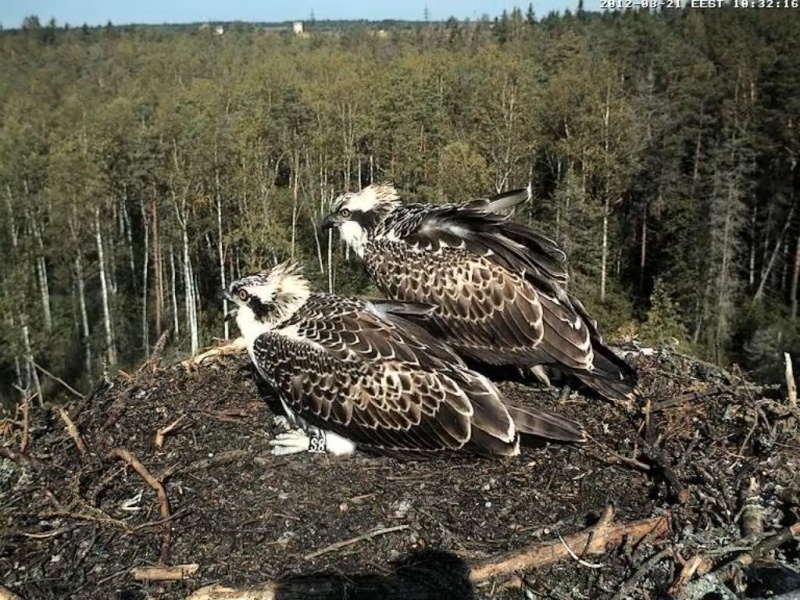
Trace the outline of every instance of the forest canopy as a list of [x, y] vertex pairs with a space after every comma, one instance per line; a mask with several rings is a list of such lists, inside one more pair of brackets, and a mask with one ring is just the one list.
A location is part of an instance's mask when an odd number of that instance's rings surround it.
[[187, 354], [228, 335], [217, 291], [234, 277], [291, 256], [303, 262], [315, 287], [347, 294], [374, 294], [358, 263], [317, 225], [333, 195], [376, 181], [392, 180], [409, 200], [458, 201], [532, 183], [534, 199], [517, 217], [555, 238], [570, 255], [571, 286], [598, 319], [606, 337], [672, 345], [718, 363], [736, 362], [769, 380], [779, 372], [782, 351], [799, 352], [800, 210], [796, 209], [800, 114], [800, 11], [726, 8], [563, 14], [537, 18], [532, 6], [477, 22], [351, 24], [332, 27], [306, 23], [305, 32], [239, 23], [216, 27], [61, 27], [29, 16], [20, 29], [0, 31], [0, 253], [0, 389], [39, 389], [44, 368], [83, 390], [105, 369], [129, 368], [148, 356], [161, 333], [170, 328], [173, 351]]

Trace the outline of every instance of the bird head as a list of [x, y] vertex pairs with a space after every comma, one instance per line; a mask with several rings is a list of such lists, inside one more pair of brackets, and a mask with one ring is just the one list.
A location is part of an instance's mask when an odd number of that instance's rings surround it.
[[223, 297], [236, 306], [225, 315], [227, 320], [235, 317], [238, 326], [246, 341], [251, 342], [261, 334], [273, 329], [288, 319], [300, 308], [304, 305], [310, 294], [310, 288], [307, 280], [302, 274], [300, 266], [292, 261], [287, 261], [271, 268], [232, 282], [222, 293]]
[[370, 234], [386, 215], [399, 206], [400, 202], [397, 192], [393, 185], [386, 183], [381, 183], [368, 186], [358, 192], [348, 192], [340, 195], [331, 201], [330, 212], [321, 222], [322, 229], [338, 228], [341, 237], [359, 256], [363, 256], [363, 247]]

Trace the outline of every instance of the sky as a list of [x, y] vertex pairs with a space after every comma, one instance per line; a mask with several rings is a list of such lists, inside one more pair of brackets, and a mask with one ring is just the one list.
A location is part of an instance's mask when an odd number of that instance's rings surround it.
[[[482, 15], [497, 16], [505, 9], [510, 10], [516, 5], [526, 10], [530, 0], [392, 0], [112, 0], [0, 0], [0, 21], [4, 28], [18, 28], [26, 16], [36, 15], [43, 24], [55, 17], [58, 24], [83, 25], [105, 25], [109, 20], [116, 25], [135, 23], [186, 23], [210, 21], [259, 21], [276, 22], [309, 19], [313, 9], [315, 19], [359, 19], [376, 20], [387, 19], [422, 20], [427, 5], [430, 20], [445, 20], [449, 17], [479, 19]], [[537, 16], [543, 16], [553, 10], [575, 9], [578, 0], [534, 0], [533, 5]], [[600, 0], [585, 0], [586, 10], [597, 10]]]

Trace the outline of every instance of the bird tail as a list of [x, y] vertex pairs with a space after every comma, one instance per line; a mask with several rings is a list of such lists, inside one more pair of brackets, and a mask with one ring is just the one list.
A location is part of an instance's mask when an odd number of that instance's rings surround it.
[[518, 431], [523, 434], [560, 442], [584, 442], [586, 439], [584, 431], [579, 423], [545, 410], [536, 408], [523, 408], [506, 403], [506, 407]]
[[597, 339], [593, 339], [594, 361], [593, 359], [594, 369], [590, 371], [571, 372], [575, 377], [585, 385], [608, 400], [628, 402], [634, 398], [638, 377], [635, 369], [623, 359], [615, 354], [613, 350]]

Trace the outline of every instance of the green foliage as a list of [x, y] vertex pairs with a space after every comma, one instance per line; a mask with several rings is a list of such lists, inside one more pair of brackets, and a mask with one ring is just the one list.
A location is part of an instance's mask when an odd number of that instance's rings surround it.
[[667, 345], [676, 346], [685, 346], [687, 339], [687, 332], [680, 313], [679, 305], [671, 298], [668, 287], [663, 280], [657, 279], [650, 297], [650, 307], [646, 314], [646, 318], [638, 332], [640, 339], [645, 343], [657, 346]]
[[[790, 211], [797, 198], [797, 158], [800, 154], [800, 56], [794, 51], [800, 23], [779, 11], [640, 11], [536, 17], [532, 5], [474, 22], [418, 23], [316, 22], [309, 37], [295, 36], [282, 25], [226, 24], [224, 36], [199, 26], [60, 28], [29, 16], [21, 29], [0, 31], [0, 265], [0, 377], [16, 381], [15, 365], [27, 353], [20, 328], [29, 322], [31, 350], [36, 360], [75, 383], [100, 373], [108, 339], [104, 307], [122, 368], [140, 362], [164, 328], [178, 326], [170, 352], [189, 352], [194, 316], [201, 345], [223, 334], [221, 307], [214, 297], [222, 282], [292, 255], [303, 262], [315, 287], [351, 294], [373, 294], [360, 265], [315, 227], [335, 193], [377, 180], [392, 179], [410, 200], [455, 201], [533, 182], [535, 202], [516, 216], [556, 239], [570, 255], [571, 291], [584, 301], [606, 335], [642, 317], [641, 335], [651, 342], [679, 340], [709, 357], [754, 366], [774, 364], [776, 351], [800, 347], [791, 310], [799, 285], [794, 279], [799, 228]], [[107, 299], [100, 284], [100, 249], [104, 253]]]

